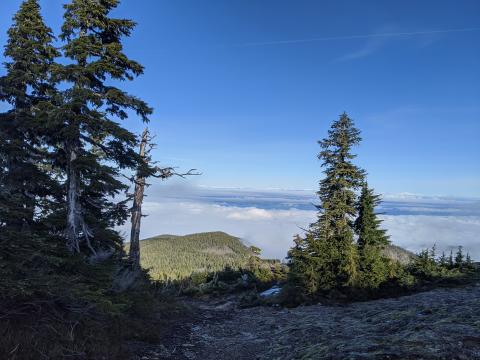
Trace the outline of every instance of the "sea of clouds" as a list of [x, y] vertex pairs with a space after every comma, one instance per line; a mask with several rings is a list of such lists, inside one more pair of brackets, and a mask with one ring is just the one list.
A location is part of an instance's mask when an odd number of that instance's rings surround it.
[[[314, 190], [277, 190], [233, 189], [192, 186], [177, 183], [172, 185], [164, 184], [147, 189], [148, 196], [144, 201], [143, 213], [148, 216], [142, 219], [141, 238], [147, 238], [162, 234], [174, 234], [181, 235], [198, 232], [213, 231], [223, 231], [243, 239], [246, 243], [258, 246], [263, 250], [263, 256], [271, 258], [284, 258], [292, 244], [293, 235], [304, 231], [316, 218], [316, 209], [314, 205], [318, 202]], [[474, 259], [480, 260], [480, 199], [466, 198], [420, 196], [411, 194], [385, 194], [381, 205], [378, 210], [383, 220], [383, 226], [387, 229], [393, 243], [415, 252], [436, 245], [438, 250], [447, 252], [461, 245], [469, 252]], [[129, 224], [126, 224], [121, 230], [128, 235]]]

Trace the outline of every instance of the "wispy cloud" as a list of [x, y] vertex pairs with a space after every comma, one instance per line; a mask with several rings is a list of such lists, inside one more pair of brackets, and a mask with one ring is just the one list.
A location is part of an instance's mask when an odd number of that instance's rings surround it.
[[347, 54], [336, 59], [336, 61], [345, 61], [358, 59], [366, 57], [376, 52], [384, 46], [387, 42], [388, 38], [384, 37], [381, 38], [377, 37], [369, 38], [365, 45], [360, 49]]
[[359, 35], [337, 36], [310, 38], [298, 39], [258, 42], [253, 42], [238, 44], [235, 46], [242, 47], [253, 47], [257, 46], [280, 45], [295, 44], [326, 41], [343, 40], [361, 39], [386, 38], [412, 36], [429, 35], [452, 33], [457, 33], [477, 31], [480, 30], [480, 27], [473, 27], [469, 28], [442, 29], [436, 30], [429, 30], [406, 32], [395, 32], [375, 33]]

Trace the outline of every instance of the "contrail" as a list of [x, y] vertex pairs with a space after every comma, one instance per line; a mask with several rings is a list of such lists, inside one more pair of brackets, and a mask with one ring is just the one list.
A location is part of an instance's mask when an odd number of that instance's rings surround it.
[[480, 27], [475, 27], [471, 28], [448, 29], [440, 30], [419, 31], [413, 32], [399, 32], [383, 33], [359, 35], [341, 36], [325, 37], [317, 38], [301, 39], [283, 40], [263, 42], [253, 42], [234, 45], [240, 47], [248, 47], [268, 45], [276, 45], [289, 44], [304, 43], [322, 41], [340, 40], [359, 39], [371, 38], [380, 37], [388, 37], [411, 36], [420, 35], [439, 34], [444, 33], [465, 32], [469, 32], [473, 31], [480, 30]]

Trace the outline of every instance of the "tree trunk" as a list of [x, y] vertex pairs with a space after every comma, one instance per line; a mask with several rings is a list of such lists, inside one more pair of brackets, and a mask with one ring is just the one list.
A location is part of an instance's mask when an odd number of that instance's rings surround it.
[[78, 155], [78, 147], [77, 144], [70, 146], [68, 158], [67, 192], [67, 227], [66, 231], [67, 241], [67, 247], [70, 252], [75, 253], [80, 252], [78, 227], [79, 225], [78, 196], [78, 174], [74, 163]]
[[[139, 240], [142, 212], [142, 204], [144, 196], [145, 181], [145, 177], [139, 169], [135, 178], [135, 186], [132, 211], [131, 224], [130, 246], [129, 251], [129, 259], [133, 268], [140, 269], [140, 249]], [[139, 154], [144, 161], [147, 161], [146, 152], [146, 147], [148, 143], [149, 134], [148, 129], [145, 129], [142, 135], [140, 146]]]

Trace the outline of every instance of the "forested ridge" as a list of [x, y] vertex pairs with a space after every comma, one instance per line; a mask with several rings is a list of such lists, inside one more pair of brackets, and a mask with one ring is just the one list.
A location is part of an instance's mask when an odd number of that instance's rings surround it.
[[141, 260], [142, 266], [148, 269], [150, 274], [154, 279], [161, 280], [175, 280], [187, 278], [193, 273], [198, 272], [217, 272], [222, 270], [226, 267], [230, 267], [236, 269], [246, 266], [251, 253], [247, 247], [237, 238], [222, 232], [212, 232], [210, 233], [201, 233], [182, 236], [164, 235], [142, 240], [140, 243], [141, 251]]

